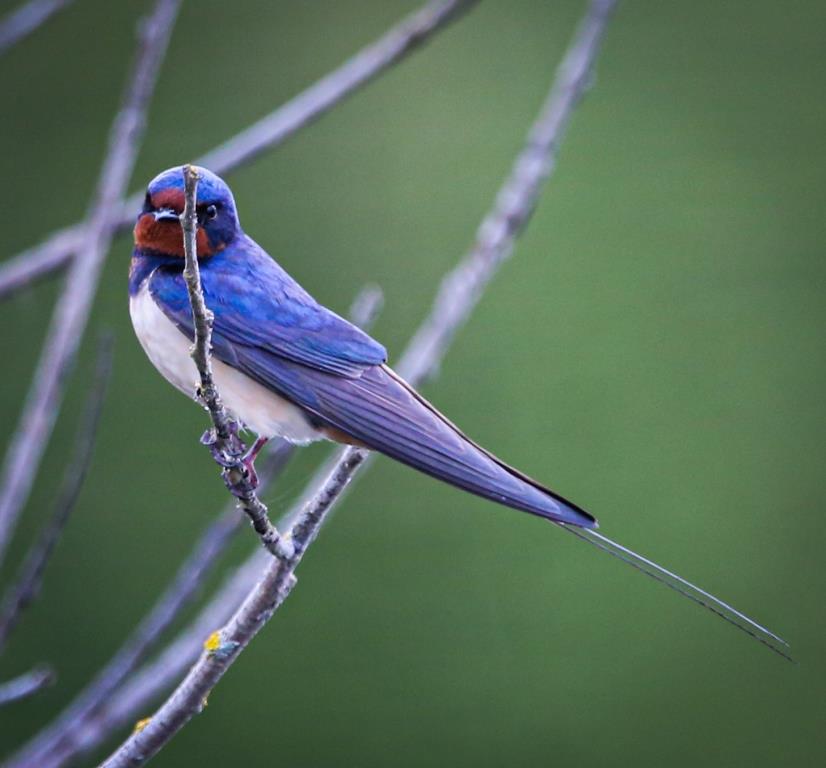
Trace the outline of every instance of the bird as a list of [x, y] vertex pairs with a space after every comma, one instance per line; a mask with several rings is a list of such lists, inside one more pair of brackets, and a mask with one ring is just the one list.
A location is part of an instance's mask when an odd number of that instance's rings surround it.
[[[249, 467], [264, 441], [277, 437], [302, 445], [320, 439], [365, 446], [466, 491], [551, 520], [589, 528], [597, 526], [594, 516], [481, 448], [390, 368], [385, 347], [347, 320], [318, 303], [241, 228], [233, 195], [222, 179], [199, 167], [197, 252], [204, 301], [213, 313], [213, 374], [228, 414], [258, 437], [247, 460]], [[199, 374], [188, 351], [194, 335], [189, 298], [182, 273], [183, 243], [179, 218], [185, 204], [182, 169], [173, 167], [151, 181], [134, 231], [135, 247], [130, 272], [130, 312], [136, 333], [148, 357], [164, 377], [186, 395], [195, 396]]]
[[[550, 521], [641, 570], [705, 606], [784, 656], [784, 641], [737, 610], [666, 569], [596, 532], [598, 521], [590, 512], [510, 465], [473, 440], [391, 368], [385, 347], [351, 322], [314, 300], [241, 226], [233, 194], [224, 180], [206, 168], [193, 167], [198, 176], [196, 249], [204, 301], [213, 314], [212, 359], [214, 381], [229, 415], [257, 438], [243, 460], [254, 480], [254, 459], [269, 439], [280, 438], [300, 446], [321, 439], [368, 448], [467, 492]], [[185, 203], [184, 165], [165, 170], [150, 181], [134, 229], [134, 244], [128, 282], [130, 316], [140, 345], [161, 375], [186, 396], [198, 401], [199, 373], [189, 352], [195, 335], [190, 300], [183, 274], [184, 248], [181, 220]]]

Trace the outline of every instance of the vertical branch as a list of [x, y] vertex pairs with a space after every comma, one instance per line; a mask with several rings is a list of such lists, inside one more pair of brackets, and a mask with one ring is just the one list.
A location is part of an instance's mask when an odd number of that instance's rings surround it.
[[94, 381], [86, 399], [86, 403], [75, 441], [72, 458], [65, 471], [61, 490], [52, 515], [23, 563], [16, 583], [9, 588], [0, 607], [0, 652], [17, 624], [24, 610], [38, 596], [45, 569], [63, 530], [75, 506], [90, 465], [106, 392], [111, 374], [113, 338], [108, 332], [100, 339]]
[[219, 439], [226, 442], [231, 439], [230, 420], [224, 408], [214, 381], [211, 360], [211, 345], [213, 322], [213, 313], [206, 307], [201, 284], [197, 255], [197, 189], [199, 178], [197, 171], [190, 164], [183, 169], [185, 188], [185, 206], [181, 219], [184, 240], [185, 266], [183, 272], [191, 306], [194, 325], [195, 337], [191, 355], [200, 375], [200, 396], [208, 411]]
[[87, 222], [83, 247], [74, 261], [56, 307], [18, 427], [7, 449], [0, 480], [0, 564], [3, 558], [20, 513], [28, 498], [62, 401], [66, 381], [72, 369], [87, 323], [98, 284], [103, 262], [115, 230], [121, 200], [129, 180], [146, 123], [146, 113], [181, 0], [157, 0], [153, 14], [141, 25], [138, 57], [126, 89], [123, 105], [113, 123], [107, 152]]
[[[542, 181], [551, 172], [553, 156], [569, 116], [584, 90], [615, 0], [592, 0], [587, 14], [568, 49], [551, 92], [491, 212], [482, 224], [474, 249], [443, 282], [436, 304], [403, 358], [409, 376], [415, 383], [437, 366], [459, 326], [465, 322], [496, 269], [511, 252], [515, 238], [529, 218], [539, 196]], [[207, 639], [203, 653], [180, 684], [141, 731], [132, 734], [103, 764], [103, 768], [124, 768], [141, 765], [157, 753], [202, 708], [205, 698], [249, 643], [286, 599], [296, 581], [294, 570], [321, 527], [328, 513], [366, 458], [365, 450], [351, 447], [341, 451], [340, 460], [299, 517], [292, 531], [293, 553], [269, 561], [264, 574], [226, 625]], [[452, 288], [455, 310], [447, 312], [441, 305]]]
[[278, 532], [269, 519], [267, 507], [259, 499], [242, 460], [245, 447], [237, 436], [238, 426], [231, 420], [224, 407], [214, 380], [211, 362], [211, 345], [213, 316], [204, 301], [197, 256], [197, 194], [198, 174], [193, 166], [187, 165], [183, 170], [185, 186], [185, 208], [181, 218], [183, 232], [185, 259], [183, 275], [187, 288], [192, 312], [195, 337], [191, 355], [200, 376], [200, 396], [208, 411], [214, 427], [201, 440], [209, 446], [216, 461], [223, 469], [223, 477], [230, 491], [238, 498], [240, 507], [249, 518], [264, 547], [275, 557], [281, 557], [281, 540]]

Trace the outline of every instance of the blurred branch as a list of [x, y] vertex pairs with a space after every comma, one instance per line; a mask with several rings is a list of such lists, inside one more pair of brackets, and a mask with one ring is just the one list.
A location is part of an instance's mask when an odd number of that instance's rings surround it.
[[111, 374], [113, 341], [111, 334], [106, 333], [99, 341], [94, 380], [86, 399], [86, 403], [75, 440], [72, 457], [65, 471], [61, 490], [50, 520], [46, 524], [22, 565], [18, 579], [7, 591], [0, 608], [0, 653], [23, 612], [39, 593], [45, 569], [80, 494], [91, 460], [106, 392]]
[[[552, 91], [496, 200], [493, 211], [483, 220], [473, 249], [444, 280], [431, 313], [401, 360], [406, 374], [414, 384], [426, 377], [439, 363], [457, 330], [466, 320], [499, 265], [508, 257], [538, 198], [542, 182], [551, 172], [557, 148], [571, 113], [583, 93], [615, 0], [593, 0], [559, 69]], [[228, 622], [206, 640], [202, 654], [181, 683], [142, 729], [132, 734], [102, 765], [107, 768], [142, 765], [162, 748], [201, 709], [211, 690], [287, 597], [296, 581], [294, 571], [332, 508], [368, 454], [364, 449], [349, 447], [342, 451], [338, 462], [298, 518], [291, 532], [292, 553], [268, 561], [263, 575]], [[455, 305], [449, 312], [446, 303]]]
[[[53, 723], [41, 731], [10, 760], [8, 768], [30, 766], [41, 768], [59, 768], [82, 753], [94, 748], [156, 696], [167, 688], [197, 657], [201, 639], [213, 628], [225, 622], [255, 581], [267, 556], [259, 549], [228, 583], [201, 613], [194, 627], [187, 631], [156, 660], [140, 671], [134, 678], [121, 686], [195, 595], [204, 578], [240, 527], [241, 519], [232, 501], [205, 531], [167, 589], [117, 653]], [[351, 321], [368, 329], [381, 309], [383, 297], [379, 287], [366, 286], [356, 297], [349, 311]], [[259, 474], [262, 488], [266, 488], [277, 478], [296, 449], [293, 445], [283, 441], [266, 456]]]
[[271, 555], [257, 547], [255, 552], [225, 580], [224, 584], [197, 616], [158, 657], [143, 667], [119, 688], [93, 718], [84, 720], [71, 730], [71, 739], [78, 742], [78, 747], [66, 756], [62, 753], [40, 753], [45, 761], [41, 762], [16, 758], [3, 768], [60, 768], [75, 755], [98, 746], [116, 730], [130, 723], [175, 682], [197, 659], [203, 647], [203, 641], [215, 628], [225, 623], [258, 580], [266, 564], [272, 561]]
[[130, 178], [146, 122], [146, 113], [181, 0], [158, 0], [153, 13], [140, 27], [137, 59], [126, 89], [122, 106], [113, 123], [108, 148], [84, 232], [83, 245], [72, 264], [62, 294], [58, 300], [18, 427], [7, 449], [0, 482], [0, 564], [21, 511], [27, 500], [61, 404], [66, 381], [72, 368], [84, 333], [99, 280], [102, 265], [116, 228], [121, 199]]
[[55, 679], [53, 671], [47, 667], [38, 667], [18, 677], [4, 683], [0, 683], [0, 707], [29, 697], [39, 692], [53, 683]]
[[[197, 659], [203, 647], [203, 641], [216, 627], [225, 624], [259, 579], [263, 570], [271, 560], [269, 554], [259, 548], [241, 565], [236, 568], [197, 616], [157, 658], [143, 667], [108, 699], [105, 707], [99, 710], [96, 717], [82, 722], [71, 728], [71, 738], [81, 741], [83, 751], [95, 747], [117, 728], [123, 727], [145, 710], [147, 706], [172, 685]], [[3, 768], [26, 768], [30, 765], [36, 765], [40, 768], [61, 768], [65, 760], [56, 761], [51, 759], [54, 753], [40, 753], [45, 762], [15, 760]], [[307, 485], [312, 488], [319, 488], [333, 467], [325, 465], [316, 472]], [[305, 504], [299, 500], [284, 518], [297, 518]], [[78, 749], [69, 756], [77, 755]]]
[[0, 20], [0, 54], [5, 53], [8, 49], [33, 32], [47, 21], [57, 12], [67, 7], [74, 0], [30, 0]]
[[123, 768], [134, 765], [141, 765], [159, 751], [196, 713], [200, 712], [209, 693], [256, 633], [260, 630], [286, 598], [296, 582], [294, 571], [332, 504], [345, 488], [368, 452], [362, 449], [346, 448], [335, 468], [301, 516], [292, 533], [292, 551], [271, 559], [261, 579], [226, 625], [209, 636], [204, 644], [204, 652], [185, 678], [143, 729], [135, 733], [108, 759], [102, 763], [103, 768]]
[[591, 0], [589, 8], [563, 58], [550, 93], [529, 133], [525, 144], [498, 193], [494, 206], [481, 223], [472, 250], [442, 282], [430, 315], [414, 336], [397, 366], [401, 377], [416, 380], [426, 376], [434, 361], [441, 358], [456, 332], [465, 322], [501, 263], [511, 255], [515, 241], [532, 215], [544, 181], [554, 170], [560, 144], [571, 115], [590, 83], [592, 70], [606, 27], [617, 0]]
[[[77, 717], [73, 706], [60, 717], [61, 739], [36, 737], [36, 741], [19, 752], [4, 768], [60, 768], [81, 753], [95, 748], [115, 730], [126, 725], [178, 679], [197, 658], [203, 647], [203, 641], [216, 627], [225, 624], [256, 583], [270, 559], [270, 554], [258, 547], [241, 566], [237, 567], [194, 619], [158, 657], [144, 666], [120, 687], [105, 698], [105, 706], [99, 706], [87, 716]], [[307, 484], [309, 489], [317, 489], [323, 484], [336, 462], [321, 466]], [[302, 496], [284, 517], [285, 520], [297, 519], [306, 505]], [[371, 453], [364, 465], [373, 457]]]
[[[250, 161], [262, 153], [276, 147], [418, 48], [479, 0], [431, 0], [418, 11], [404, 19], [378, 39], [288, 102], [193, 162], [222, 175]], [[55, 232], [43, 242], [7, 260], [0, 268], [0, 299], [63, 267], [69, 262], [85, 239], [84, 223], [78, 223]], [[141, 191], [120, 202], [117, 217], [118, 231], [125, 231], [134, 225], [134, 213], [140, 206], [143, 196]]]
[[[52, 233], [45, 241], [10, 258], [0, 266], [0, 300], [24, 288], [62, 268], [68, 264], [76, 252], [80, 249], [85, 238], [85, 228], [81, 222]], [[118, 231], [126, 228], [125, 222], [125, 208], [118, 218]]]
[[[241, 526], [243, 518], [238, 515], [234, 502], [230, 502], [218, 518], [207, 527], [167, 588], [150, 611], [138, 625], [117, 653], [51, 725], [42, 730], [8, 762], [7, 766], [49, 768], [63, 765], [80, 753], [96, 745], [110, 732], [106, 726], [110, 700], [121, 684], [137, 667], [185, 608], [191, 603], [209, 572]], [[280, 473], [294, 449], [288, 443], [282, 443], [268, 454], [260, 473], [262, 486], [269, 483]], [[96, 729], [90, 724], [101, 723]]]

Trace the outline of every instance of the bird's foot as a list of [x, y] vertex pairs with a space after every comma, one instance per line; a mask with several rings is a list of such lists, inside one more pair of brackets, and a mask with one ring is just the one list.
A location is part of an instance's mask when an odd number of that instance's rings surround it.
[[221, 440], [213, 427], [203, 433], [200, 439], [201, 443], [209, 448], [213, 458], [218, 464], [226, 469], [236, 466], [240, 457], [246, 456], [245, 445], [238, 435], [239, 427], [236, 421], [230, 421], [228, 425], [229, 436], [228, 440]]
[[248, 451], [224, 470], [223, 475], [224, 481], [231, 493], [237, 497], [242, 498], [259, 487], [259, 479], [254, 464], [257, 455], [267, 442], [269, 438], [259, 437]]

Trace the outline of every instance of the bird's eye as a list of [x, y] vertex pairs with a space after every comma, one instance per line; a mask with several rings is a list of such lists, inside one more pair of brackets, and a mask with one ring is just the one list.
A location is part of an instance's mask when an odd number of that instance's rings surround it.
[[207, 219], [211, 220], [216, 218], [218, 214], [217, 205], [208, 205], [205, 210], [205, 214]]

